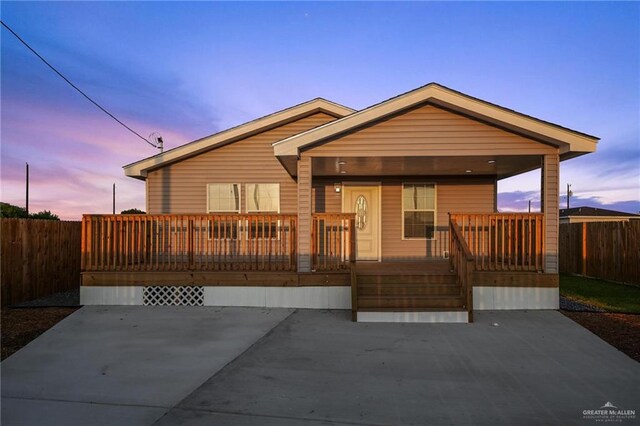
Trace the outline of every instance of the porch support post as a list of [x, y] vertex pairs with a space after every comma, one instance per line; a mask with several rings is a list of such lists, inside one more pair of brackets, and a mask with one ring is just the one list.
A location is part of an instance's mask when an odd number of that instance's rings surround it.
[[541, 177], [542, 183], [541, 194], [542, 210], [544, 214], [544, 273], [558, 273], [558, 246], [559, 224], [559, 154], [545, 154], [542, 160], [542, 170]]
[[298, 272], [310, 272], [312, 265], [311, 258], [312, 254], [311, 249], [312, 195], [312, 165], [311, 158], [303, 155], [297, 162], [297, 169], [298, 211], [297, 235], [298, 249], [298, 260], [297, 262]]

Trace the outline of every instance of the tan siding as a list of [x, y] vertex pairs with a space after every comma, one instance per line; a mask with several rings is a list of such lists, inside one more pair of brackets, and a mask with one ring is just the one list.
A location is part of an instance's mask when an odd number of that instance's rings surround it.
[[310, 148], [309, 153], [314, 156], [361, 156], [364, 152], [369, 156], [407, 156], [430, 155], [455, 156], [470, 155], [534, 155], [556, 152], [554, 148], [532, 140], [442, 109], [431, 105], [427, 105], [377, 123], [319, 146]]
[[[448, 213], [462, 212], [473, 213], [487, 213], [494, 212], [494, 205], [496, 185], [494, 177], [485, 178], [395, 178], [382, 180], [382, 234], [381, 238], [383, 260], [440, 257], [448, 250]], [[421, 182], [435, 183], [437, 190], [437, 211], [436, 224], [438, 228], [435, 240], [402, 240], [402, 206], [401, 201], [402, 183]], [[336, 194], [334, 190], [334, 184], [338, 180], [322, 179], [315, 179], [313, 184], [314, 192], [313, 200], [314, 212], [341, 212], [341, 194]]]
[[543, 202], [543, 210], [545, 214], [545, 273], [558, 273], [558, 246], [559, 224], [559, 154], [544, 156], [542, 172], [543, 188], [542, 192]]
[[297, 163], [298, 189], [297, 194], [298, 224], [297, 234], [298, 236], [298, 272], [309, 272], [311, 269], [311, 224], [312, 202], [312, 163], [311, 158], [303, 156]]
[[[271, 143], [333, 120], [332, 116], [322, 113], [317, 113], [310, 116], [223, 147], [218, 148], [150, 172], [147, 178], [147, 211], [152, 214], [167, 213], [206, 213], [206, 184], [215, 182], [246, 183], [280, 183], [281, 213], [295, 213], [297, 209], [297, 192], [296, 183], [285, 170], [274, 155]], [[246, 212], [245, 189], [243, 184], [242, 191], [242, 212]]]
[[313, 183], [312, 206], [313, 212], [324, 213], [340, 213], [342, 208], [342, 193], [335, 193], [335, 184], [340, 182], [339, 178], [331, 180], [314, 178]]

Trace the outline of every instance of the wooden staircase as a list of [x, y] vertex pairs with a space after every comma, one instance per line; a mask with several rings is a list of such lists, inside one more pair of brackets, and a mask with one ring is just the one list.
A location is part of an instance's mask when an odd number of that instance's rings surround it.
[[[427, 322], [440, 322], [444, 317], [437, 313], [456, 313], [456, 318], [463, 318], [467, 311], [465, 306], [466, 300], [461, 288], [457, 281], [455, 273], [450, 271], [450, 265], [448, 261], [435, 261], [418, 263], [383, 263], [373, 264], [359, 263], [356, 272], [356, 285], [357, 289], [356, 304], [356, 318], [370, 317], [374, 314], [358, 315], [358, 313], [381, 313], [380, 318], [384, 317], [386, 313], [398, 313], [395, 317], [422, 318]], [[424, 313], [419, 315], [406, 315], [411, 312]], [[428, 312], [432, 312], [430, 321]]]

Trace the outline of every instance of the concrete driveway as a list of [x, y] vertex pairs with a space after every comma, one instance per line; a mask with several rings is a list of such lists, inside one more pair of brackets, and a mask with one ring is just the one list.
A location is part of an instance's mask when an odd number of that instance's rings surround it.
[[[583, 418], [583, 411], [598, 409], [607, 402], [640, 414], [640, 365], [556, 311], [476, 312], [474, 324], [367, 324], [350, 322], [348, 311], [277, 310], [230, 308], [185, 308], [85, 307], [2, 364], [3, 424], [284, 425], [358, 424], [363, 425], [442, 424], [475, 424], [562, 425], [595, 423]], [[621, 424], [635, 424], [640, 417], [623, 420]]]

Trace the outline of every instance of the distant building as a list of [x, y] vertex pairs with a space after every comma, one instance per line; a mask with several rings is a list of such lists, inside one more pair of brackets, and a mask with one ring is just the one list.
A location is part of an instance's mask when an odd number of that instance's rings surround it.
[[605, 209], [584, 206], [565, 209], [560, 209], [559, 213], [560, 223], [571, 223], [594, 222], [619, 221], [640, 220], [640, 215], [638, 214], [628, 213]]

